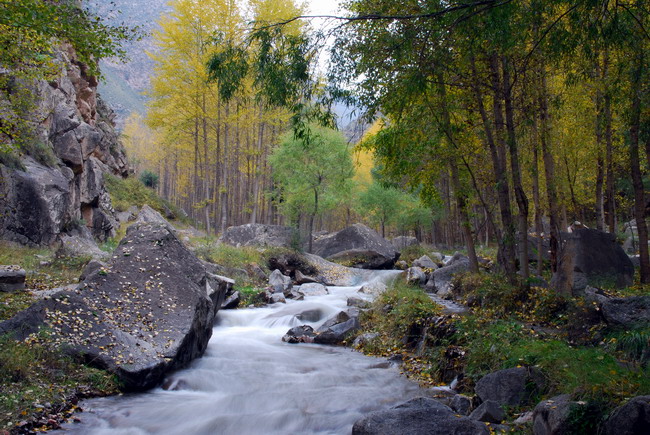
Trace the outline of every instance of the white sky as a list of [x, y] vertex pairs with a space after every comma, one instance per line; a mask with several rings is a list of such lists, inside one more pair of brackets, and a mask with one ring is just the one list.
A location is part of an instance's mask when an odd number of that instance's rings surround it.
[[310, 15], [331, 15], [336, 13], [337, 11], [340, 0], [307, 0]]

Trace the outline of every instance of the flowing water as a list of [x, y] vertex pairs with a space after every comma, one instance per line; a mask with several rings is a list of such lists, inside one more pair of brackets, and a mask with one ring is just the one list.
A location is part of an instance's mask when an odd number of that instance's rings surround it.
[[[293, 326], [308, 324], [316, 328], [333, 315], [346, 308], [347, 296], [363, 296], [357, 287], [329, 287], [330, 295], [306, 297], [304, 301], [287, 300], [287, 304], [277, 304], [263, 308], [220, 311], [206, 354], [185, 369], [169, 375], [165, 382], [167, 389], [157, 388], [145, 393], [89, 400], [82, 403], [85, 412], [77, 415], [82, 421], [65, 425], [66, 433], [85, 434], [302, 434], [349, 434], [354, 422], [368, 412], [387, 408], [419, 395], [417, 386], [399, 374], [399, 368], [384, 359], [367, 357], [348, 348], [308, 344], [288, 344], [281, 341], [282, 336]], [[297, 316], [308, 310], [320, 313], [319, 320], [312, 322], [300, 321]], [[374, 273], [371, 279], [385, 280], [395, 276], [392, 270]]]

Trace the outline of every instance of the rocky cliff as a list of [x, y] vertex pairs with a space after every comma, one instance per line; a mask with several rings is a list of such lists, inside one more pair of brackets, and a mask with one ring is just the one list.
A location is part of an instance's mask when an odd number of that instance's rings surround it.
[[[104, 173], [127, 176], [128, 168], [123, 147], [114, 128], [114, 115], [97, 93], [98, 80], [89, 74], [87, 67], [78, 61], [72, 48], [64, 46], [60, 52], [61, 74], [57, 79], [49, 82], [41, 81], [30, 86], [37, 102], [33, 115], [37, 128], [38, 153], [32, 152], [21, 155], [21, 162], [15, 169], [0, 164], [0, 238], [28, 245], [52, 245], [67, 234], [88, 239], [93, 237], [102, 241], [112, 236], [117, 225], [109, 196], [104, 187]], [[38, 152], [50, 158], [39, 158]]]

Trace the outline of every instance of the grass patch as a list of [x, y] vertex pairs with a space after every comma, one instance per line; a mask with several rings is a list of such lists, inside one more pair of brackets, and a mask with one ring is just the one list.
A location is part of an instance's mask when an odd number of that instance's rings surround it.
[[206, 261], [226, 267], [239, 268], [245, 268], [246, 265], [253, 263], [264, 266], [263, 250], [255, 247], [237, 247], [217, 242], [214, 238], [202, 238], [194, 242], [195, 250], [195, 254], [200, 258]]
[[113, 206], [117, 211], [125, 211], [132, 206], [141, 207], [146, 204], [162, 214], [163, 216], [167, 215], [169, 210], [173, 213], [176, 219], [186, 224], [189, 224], [189, 218], [185, 217], [178, 207], [163, 199], [158, 196], [155, 191], [147, 187], [138, 178], [131, 178], [123, 179], [106, 173], [104, 179], [105, 179], [106, 187], [110, 195]]
[[67, 396], [76, 391], [82, 391], [105, 395], [118, 392], [118, 385], [114, 376], [102, 371], [79, 364], [68, 357], [39, 344], [18, 342], [5, 335], [0, 337], [0, 377], [3, 381], [0, 385], [0, 429], [9, 429], [19, 422], [40, 411], [49, 404], [53, 406], [62, 406]]

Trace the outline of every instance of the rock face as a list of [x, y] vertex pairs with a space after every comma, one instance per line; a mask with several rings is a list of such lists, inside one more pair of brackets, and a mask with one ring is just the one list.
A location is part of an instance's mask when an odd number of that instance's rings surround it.
[[314, 254], [327, 259], [345, 262], [348, 266], [370, 269], [376, 269], [391, 268], [400, 255], [391, 243], [381, 237], [378, 233], [362, 224], [355, 224], [338, 232], [314, 241], [313, 246]]
[[605, 319], [608, 324], [628, 328], [638, 325], [645, 324], [650, 324], [650, 296], [636, 296], [638, 297], [618, 298], [605, 298], [601, 304], [601, 311]]
[[53, 342], [91, 364], [114, 372], [127, 390], [143, 390], [157, 385], [166, 372], [179, 368], [203, 354], [212, 332], [214, 318], [228, 290], [229, 280], [208, 273], [202, 263], [164, 225], [148, 224], [133, 224], [116, 250], [112, 259], [105, 267], [89, 272], [85, 280], [76, 291], [58, 293], [55, 297], [41, 301], [0, 325], [0, 332], [14, 332], [20, 340], [37, 333], [41, 327], [49, 328]]
[[67, 48], [58, 54], [62, 67], [62, 75], [51, 82], [40, 82], [34, 85], [33, 91], [38, 101], [34, 116], [37, 125], [38, 141], [41, 145], [39, 150], [21, 158], [21, 168], [15, 169], [0, 165], [0, 237], [28, 245], [52, 245], [59, 235], [80, 226], [87, 227], [95, 238], [103, 241], [114, 235], [116, 224], [110, 198], [104, 187], [104, 174], [109, 173], [126, 177], [128, 170], [124, 149], [114, 129], [112, 112], [98, 97], [96, 90], [97, 80], [88, 74], [87, 67], [77, 61], [75, 54], [71, 48]]
[[558, 263], [558, 269], [551, 281], [550, 286], [567, 295], [579, 293], [588, 285], [597, 287], [604, 284], [613, 285], [620, 288], [628, 286], [633, 283], [634, 268], [628, 256], [616, 242], [614, 235], [591, 229], [578, 229], [571, 233], [563, 233], [562, 237], [565, 241]]
[[275, 225], [253, 224], [247, 224], [239, 226], [228, 227], [220, 239], [221, 242], [235, 246], [263, 246], [290, 247], [294, 241], [299, 241], [299, 237], [293, 228]]
[[26, 271], [19, 266], [11, 265], [13, 266], [0, 266], [0, 292], [12, 292], [22, 290], [25, 288]]
[[635, 435], [646, 434], [650, 432], [650, 396], [639, 396], [634, 398], [615, 410], [607, 421], [605, 434], [609, 435]]
[[457, 417], [450, 408], [433, 399], [427, 398], [417, 398], [388, 410], [374, 412], [355, 422], [352, 431], [352, 435], [385, 435], [389, 434], [412, 435], [446, 435], [450, 434], [461, 435], [478, 435], [491, 433], [485, 424], [472, 420], [466, 417]]
[[500, 405], [517, 406], [525, 403], [533, 396], [539, 393], [544, 387], [544, 380], [543, 375], [539, 370], [534, 368], [520, 367], [502, 370], [488, 374], [479, 380], [476, 385], [475, 390], [478, 396], [484, 401], [491, 400]]

